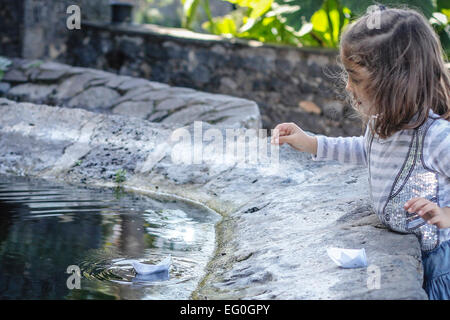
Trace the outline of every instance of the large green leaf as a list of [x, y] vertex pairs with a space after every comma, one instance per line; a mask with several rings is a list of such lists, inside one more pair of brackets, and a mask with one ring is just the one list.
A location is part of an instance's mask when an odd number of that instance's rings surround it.
[[297, 8], [297, 11], [293, 12], [283, 13], [282, 15], [286, 20], [286, 24], [293, 28], [294, 30], [299, 31], [304, 23], [309, 22], [314, 13], [319, 10], [322, 6], [324, 0], [276, 0], [274, 1], [280, 5], [291, 6]]
[[436, 1], [437, 7], [437, 11], [441, 11], [443, 9], [450, 9], [450, 0], [438, 0]]
[[236, 36], [237, 34], [237, 27], [235, 21], [230, 16], [227, 16], [223, 17], [217, 17], [212, 19], [212, 24], [211, 21], [207, 21], [202, 24], [202, 27], [207, 30], [214, 34], [223, 35], [229, 35]]
[[294, 30], [285, 24], [282, 20], [280, 16], [274, 15], [272, 16], [265, 16], [257, 21], [251, 28], [244, 32], [239, 33], [238, 36], [244, 38], [255, 39], [262, 42], [269, 43], [280, 43], [294, 45], [296, 46], [300, 44], [299, 38], [294, 34]]
[[350, 12], [348, 8], [344, 8], [338, 0], [325, 0], [321, 9], [316, 12], [311, 18], [311, 22], [313, 26], [311, 33], [312, 32], [313, 37], [321, 42], [321, 46], [333, 47], [337, 47], [342, 29], [345, 25], [349, 23], [349, 16]]
[[250, 18], [255, 19], [261, 16], [270, 9], [272, 4], [273, 0], [227, 0], [227, 2], [233, 3], [238, 5], [241, 7], [247, 7], [251, 9], [250, 14]]
[[189, 29], [191, 26], [196, 17], [197, 8], [199, 4], [200, 0], [182, 0], [183, 8], [183, 16], [182, 27], [185, 28]]
[[437, 11], [442, 13], [446, 15], [449, 22], [450, 20], [450, 0], [437, 0]]

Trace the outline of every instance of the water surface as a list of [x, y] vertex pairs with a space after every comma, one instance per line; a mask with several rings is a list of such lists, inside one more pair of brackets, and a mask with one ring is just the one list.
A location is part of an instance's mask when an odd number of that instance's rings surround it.
[[[197, 205], [166, 197], [150, 197], [134, 193], [126, 193], [119, 189], [101, 189], [58, 184], [49, 181], [0, 175], [0, 299], [188, 299], [203, 275], [204, 269], [214, 250], [215, 239], [214, 228], [220, 217], [215, 213]], [[136, 275], [129, 259], [135, 259], [147, 263], [157, 263], [172, 254], [173, 264], [169, 273], [148, 277]], [[82, 273], [80, 289], [69, 290], [66, 283], [69, 276], [66, 272], [69, 265], [78, 265]]]

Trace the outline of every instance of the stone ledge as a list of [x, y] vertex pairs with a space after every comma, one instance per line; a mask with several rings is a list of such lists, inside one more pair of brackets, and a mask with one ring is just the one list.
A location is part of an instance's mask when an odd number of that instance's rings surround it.
[[324, 54], [333, 57], [338, 54], [338, 50], [331, 48], [301, 47], [297, 47], [290, 45], [271, 43], [264, 43], [256, 40], [239, 38], [229, 38], [222, 36], [211, 34], [194, 32], [186, 29], [180, 28], [167, 27], [154, 24], [112, 24], [103, 22], [85, 21], [81, 26], [103, 30], [106, 30], [129, 35], [147, 35], [166, 40], [173, 39], [173, 40], [190, 42], [198, 45], [211, 46], [218, 42], [223, 44], [240, 45], [244, 47], [261, 47], [283, 49], [298, 49], [299, 51], [311, 54]]
[[[199, 299], [428, 299], [422, 287], [422, 269], [419, 243], [414, 235], [401, 235], [380, 227], [370, 210], [366, 168], [310, 161], [310, 157], [285, 146], [280, 148], [280, 164], [278, 169], [256, 165], [241, 166], [217, 163], [175, 164], [170, 157], [174, 147], [169, 138], [175, 127], [123, 116], [93, 113], [84, 110], [43, 106], [0, 99], [0, 135], [0, 172], [62, 180], [71, 183], [114, 187], [113, 174], [118, 168], [126, 170], [125, 189], [145, 193], [164, 192], [197, 201], [222, 214], [223, 220], [216, 226], [217, 240], [215, 256], [208, 265], [206, 275], [191, 297]], [[377, 266], [381, 273], [381, 289], [367, 289], [367, 269], [343, 269], [336, 266], [327, 256], [325, 250], [328, 246], [366, 249], [369, 264]], [[225, 129], [203, 123], [202, 130], [216, 128], [224, 133]], [[186, 129], [193, 133], [194, 125], [189, 125]]]

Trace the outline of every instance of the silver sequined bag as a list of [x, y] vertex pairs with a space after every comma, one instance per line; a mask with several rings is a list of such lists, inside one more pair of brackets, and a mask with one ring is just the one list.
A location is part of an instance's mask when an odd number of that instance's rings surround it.
[[[407, 156], [393, 183], [388, 199], [385, 204], [381, 213], [377, 212], [379, 218], [382, 223], [389, 228], [397, 232], [404, 233], [412, 233], [417, 236], [423, 251], [428, 251], [434, 249], [440, 242], [438, 229], [436, 225], [430, 225], [421, 217], [415, 213], [410, 213], [404, 209], [404, 204], [413, 197], [422, 197], [438, 204], [438, 180], [437, 173], [425, 167], [422, 154], [423, 150], [423, 141], [428, 128], [435, 121], [432, 119], [428, 119], [425, 123], [418, 128], [413, 129], [413, 133]], [[369, 146], [369, 182], [371, 181], [370, 164], [370, 151], [373, 140], [372, 135]]]

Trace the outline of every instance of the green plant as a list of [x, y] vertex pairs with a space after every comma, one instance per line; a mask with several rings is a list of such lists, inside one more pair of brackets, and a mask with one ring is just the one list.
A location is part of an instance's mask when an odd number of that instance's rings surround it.
[[114, 196], [116, 200], [117, 198], [117, 200], [121, 198], [126, 195], [126, 192], [122, 186], [117, 186], [113, 189], [114, 191]]
[[122, 182], [126, 181], [126, 170], [122, 169], [119, 169], [115, 174], [115, 182], [121, 184], [119, 183], [124, 183]]
[[308, 22], [303, 22], [298, 33], [301, 39], [302, 45], [312, 46], [329, 47], [334, 48], [338, 47], [340, 37], [344, 27], [354, 18], [354, 15], [350, 9], [342, 4], [342, 1], [336, 0], [325, 0], [320, 8], [312, 14]]
[[382, 0], [378, 1], [370, 0], [223, 0], [236, 5], [237, 9], [222, 17], [211, 17], [208, 0], [182, 0], [184, 17], [183, 27], [190, 28], [196, 16], [196, 11], [199, 6], [203, 7], [208, 16], [208, 20], [201, 25], [206, 31], [227, 37], [234, 37], [255, 39], [267, 43], [271, 42], [299, 46], [313, 46], [337, 48], [343, 28], [355, 18], [365, 13], [369, 6], [375, 4], [382, 4], [392, 7], [405, 6], [421, 11], [428, 19], [440, 37], [444, 50], [448, 53], [450, 49], [450, 33], [449, 28], [450, 0]]
[[437, 10], [433, 14], [431, 18], [430, 17], [430, 22], [436, 32], [439, 36], [443, 47], [447, 57], [447, 61], [450, 57], [450, 0], [437, 0]]
[[287, 25], [281, 14], [287, 11], [297, 10], [288, 6], [281, 6], [272, 0], [251, 1], [249, 0], [227, 0], [238, 6], [237, 9], [223, 17], [215, 17], [211, 20], [203, 23], [202, 27], [206, 30], [214, 34], [218, 34], [229, 37], [235, 37], [253, 39], [263, 42], [270, 43], [280, 43], [294, 45], [300, 45], [300, 41], [293, 28]]
[[196, 17], [197, 9], [200, 5], [204, 10], [207, 16], [209, 21], [212, 23], [212, 17], [209, 5], [209, 0], [182, 0], [183, 10], [183, 15], [181, 24], [183, 28], [191, 29], [191, 27]]
[[10, 65], [11, 65], [11, 61], [8, 59], [4, 57], [0, 56], [0, 82], [3, 78], [4, 74], [7, 70]]

